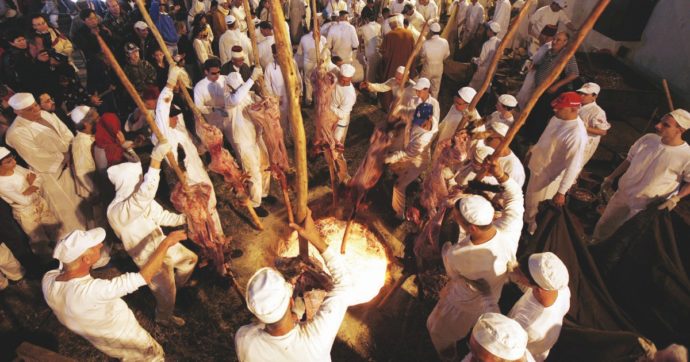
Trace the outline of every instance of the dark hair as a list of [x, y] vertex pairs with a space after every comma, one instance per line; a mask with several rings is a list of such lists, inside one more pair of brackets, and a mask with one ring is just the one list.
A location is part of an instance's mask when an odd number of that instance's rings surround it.
[[390, 8], [386, 8], [382, 9], [382, 14], [389, 14], [391, 12]]
[[340, 57], [336, 55], [331, 57], [331, 61], [333, 64], [337, 64], [339, 62], [344, 60]]
[[261, 21], [259, 24], [259, 28], [262, 29], [267, 29], [272, 30], [273, 28], [272, 24], [270, 22], [266, 21]]
[[8, 42], [12, 42], [16, 40], [17, 38], [22, 37], [26, 37], [24, 33], [21, 30], [17, 29], [10, 29], [5, 33], [5, 37]]
[[192, 27], [196, 27], [200, 24], [202, 20], [206, 18], [206, 14], [204, 12], [198, 13], [200, 14], [195, 15], [192, 23]]
[[210, 57], [204, 62], [203, 66], [204, 70], [209, 70], [212, 68], [220, 68], [222, 65], [220, 59], [216, 57]]
[[413, 10], [414, 8], [415, 7], [411, 4], [407, 3], [408, 4], [405, 4], [403, 9], [403, 13], [405, 13], [410, 10]]
[[84, 21], [85, 20], [92, 14], [95, 14], [95, 11], [92, 9], [87, 9], [89, 8], [82, 10], [79, 15], [80, 19]]
[[199, 25], [194, 26], [192, 33], [192, 39], [196, 39], [199, 34], [206, 30], [206, 27], [207, 26], [198, 24]]

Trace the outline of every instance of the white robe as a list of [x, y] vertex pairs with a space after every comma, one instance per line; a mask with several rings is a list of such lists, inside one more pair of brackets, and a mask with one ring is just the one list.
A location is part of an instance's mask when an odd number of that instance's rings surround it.
[[220, 75], [216, 81], [212, 82], [206, 78], [201, 79], [194, 87], [194, 101], [196, 106], [202, 114], [206, 117], [206, 121], [210, 124], [222, 130], [227, 116], [225, 109], [224, 93], [226, 78], [224, 75]]

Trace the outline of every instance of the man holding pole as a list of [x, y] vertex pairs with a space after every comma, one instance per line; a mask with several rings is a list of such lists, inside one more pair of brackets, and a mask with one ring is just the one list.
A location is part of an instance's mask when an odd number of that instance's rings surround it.
[[196, 84], [194, 88], [194, 99], [196, 106], [210, 124], [222, 130], [224, 129], [225, 120], [228, 116], [225, 110], [224, 90], [226, 81], [225, 76], [221, 75], [221, 61], [217, 58], [210, 58], [204, 64], [204, 69], [205, 77]]
[[441, 27], [439, 23], [435, 22], [430, 25], [431, 37], [423, 43], [420, 53], [420, 57], [422, 62], [422, 66], [421, 77], [427, 78], [431, 83], [430, 93], [434, 98], [438, 97], [441, 81], [443, 74], [444, 62], [450, 55], [450, 48], [447, 40], [440, 37]]

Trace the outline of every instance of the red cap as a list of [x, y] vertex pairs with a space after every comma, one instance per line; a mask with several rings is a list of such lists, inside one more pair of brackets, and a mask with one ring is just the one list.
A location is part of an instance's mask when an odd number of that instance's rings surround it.
[[560, 94], [558, 98], [554, 99], [551, 103], [551, 107], [555, 109], [560, 109], [568, 107], [579, 107], [581, 104], [581, 97], [578, 93], [574, 92], [565, 92]]

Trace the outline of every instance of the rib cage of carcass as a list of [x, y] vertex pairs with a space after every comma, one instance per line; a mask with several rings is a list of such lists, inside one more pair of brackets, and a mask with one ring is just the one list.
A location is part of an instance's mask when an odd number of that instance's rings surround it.
[[434, 217], [449, 195], [445, 173], [452, 172], [456, 165], [466, 160], [468, 156], [471, 141], [468, 133], [464, 131], [460, 131], [455, 133], [452, 137], [437, 144], [438, 151], [437, 152], [439, 156], [433, 162], [430, 173], [424, 179], [422, 190], [420, 197], [420, 203], [426, 210], [429, 218]]
[[186, 191], [181, 182], [179, 182], [174, 188], [171, 194], [171, 200], [176, 209], [186, 215], [188, 228], [188, 235], [191, 240], [201, 247], [203, 260], [210, 261], [215, 266], [216, 270], [221, 276], [225, 275], [227, 271], [224, 258], [224, 246], [227, 240], [222, 234], [222, 230], [216, 230], [216, 225], [211, 215], [211, 211], [208, 206], [212, 191], [212, 186], [205, 183], [199, 183], [189, 186]]
[[247, 199], [247, 193], [243, 182], [247, 179], [247, 175], [241, 171], [229, 151], [223, 148], [223, 136], [221, 131], [216, 127], [205, 122], [197, 122], [197, 133], [205, 147], [208, 149], [212, 160], [209, 166], [210, 170], [223, 176], [225, 181], [231, 185], [238, 198], [243, 199]]
[[384, 162], [386, 155], [388, 149], [392, 143], [392, 138], [383, 128], [376, 128], [370, 139], [370, 145], [362, 162], [351, 179], [348, 184], [355, 197], [356, 203], [360, 200], [369, 189], [373, 188], [383, 174], [384, 168]]
[[281, 178], [290, 168], [284, 138], [284, 132], [280, 123], [280, 118], [279, 99], [273, 95], [265, 95], [261, 101], [255, 103], [247, 109], [249, 117], [256, 125], [262, 129], [262, 137], [268, 152], [273, 173], [276, 178]]
[[330, 108], [336, 81], [336, 76], [322, 67], [313, 72], [312, 77], [312, 81], [314, 85], [315, 103], [315, 134], [314, 147], [319, 148], [328, 145], [336, 158], [336, 153], [341, 152], [343, 145], [338, 143], [333, 136], [338, 119], [334, 112]]

